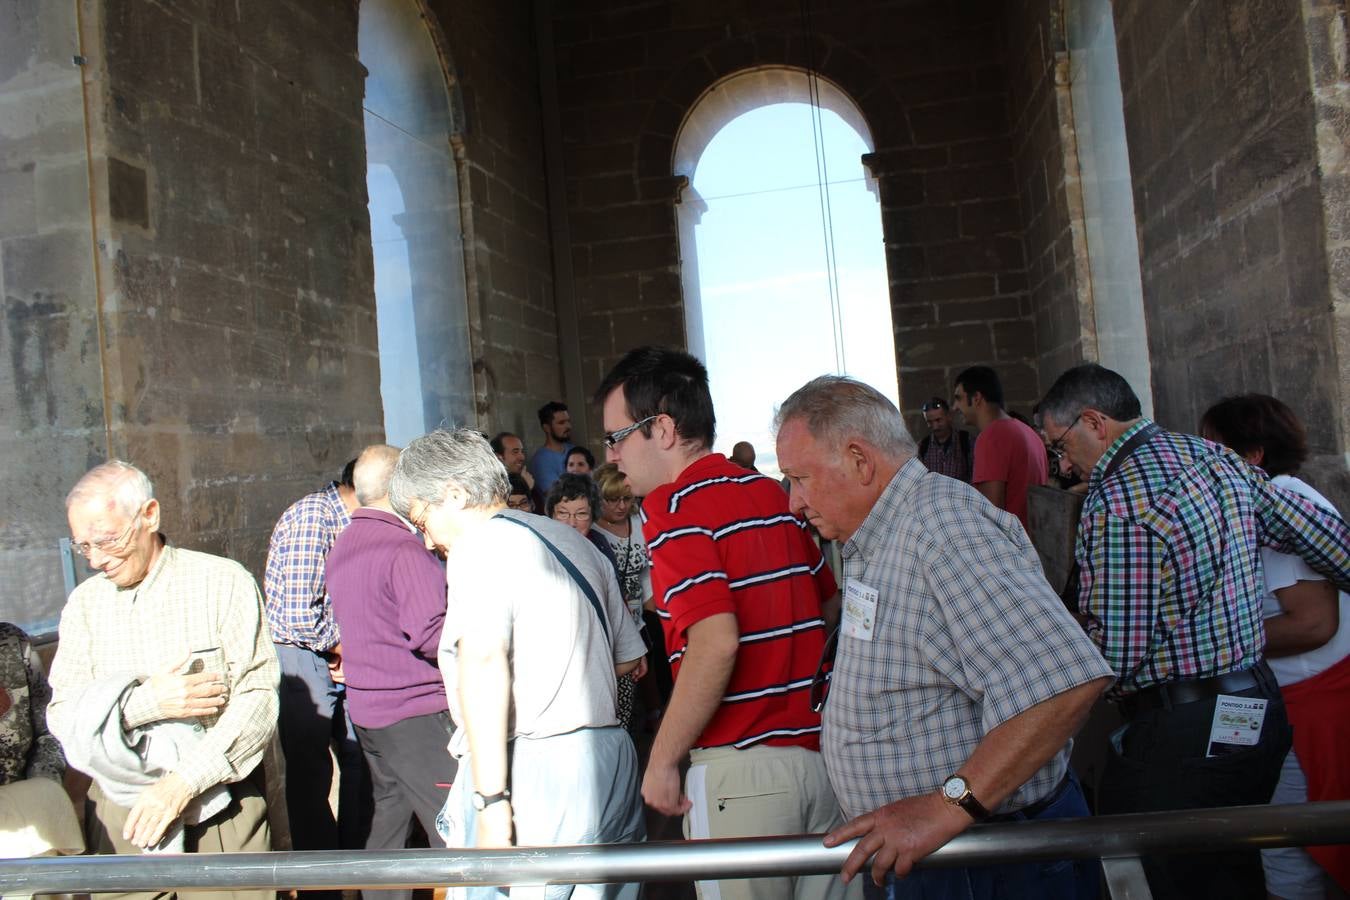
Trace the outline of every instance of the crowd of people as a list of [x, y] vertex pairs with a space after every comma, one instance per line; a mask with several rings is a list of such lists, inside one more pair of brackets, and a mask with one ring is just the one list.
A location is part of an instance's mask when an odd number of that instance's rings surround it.
[[[974, 824], [1089, 816], [1089, 801], [1069, 761], [1074, 737], [1103, 695], [1122, 712], [1094, 798], [1098, 814], [1348, 798], [1350, 528], [1328, 501], [1295, 475], [1308, 454], [1304, 427], [1283, 402], [1259, 394], [1224, 399], [1206, 412], [1196, 436], [1161, 429], [1119, 374], [1089, 363], [1063, 373], [1027, 422], [1007, 411], [997, 372], [974, 366], [922, 409], [930, 433], [916, 444], [895, 404], [866, 383], [822, 375], [780, 403], [774, 423], [781, 482], [759, 472], [748, 443], [728, 458], [712, 451], [716, 421], [704, 365], [684, 352], [644, 346], [625, 355], [598, 387], [606, 463], [573, 442], [568, 408], [554, 401], [538, 411], [542, 442], [531, 456], [521, 435], [456, 429], [362, 450], [336, 481], [295, 501], [275, 524], [261, 588], [236, 562], [176, 546], [160, 534], [160, 505], [143, 471], [117, 459], [89, 470], [65, 499], [74, 545], [98, 573], [75, 589], [63, 614], [49, 685], [16, 632], [13, 666], [0, 659], [6, 694], [26, 723], [0, 733], [5, 782], [60, 778], [64, 760], [93, 777], [84, 825], [88, 850], [102, 853], [243, 851], [272, 846], [260, 761], [275, 732], [283, 752], [290, 841], [294, 849], [403, 848], [416, 830], [452, 848], [643, 841], [644, 807], [683, 819], [687, 838], [823, 833], [827, 847], [858, 839], [838, 875], [700, 881], [707, 898], [1097, 897], [1101, 875], [1095, 860], [1010, 861], [998, 866], [914, 869], [916, 862]], [[1350, 888], [1346, 847], [1149, 856], [1144, 864], [1154, 897], [1323, 897]], [[1055, 476], [1085, 493], [1076, 546], [1077, 574], [1064, 596], [1048, 583], [1027, 530], [1028, 489]], [[550, 886], [542, 896], [637, 897], [639, 885]], [[838, 572], [821, 555], [822, 541], [838, 546]], [[644, 766], [633, 738], [653, 729]]]

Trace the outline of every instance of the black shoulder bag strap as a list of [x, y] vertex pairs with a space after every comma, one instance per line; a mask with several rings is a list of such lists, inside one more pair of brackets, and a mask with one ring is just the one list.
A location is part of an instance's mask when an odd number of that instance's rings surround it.
[[[1102, 483], [1109, 479], [1134, 452], [1163, 430], [1155, 423], [1150, 423], [1138, 431], [1123, 445], [1103, 470]], [[1071, 568], [1060, 596], [1072, 613], [1077, 611], [1080, 582], [1080, 565], [1075, 561]]]
[[518, 525], [532, 532], [547, 548], [563, 567], [586, 597], [598, 617], [607, 640], [610, 638], [608, 622], [602, 606], [592, 586], [572, 562], [550, 541], [538, 530], [528, 523], [511, 517], [498, 514], [495, 518]]

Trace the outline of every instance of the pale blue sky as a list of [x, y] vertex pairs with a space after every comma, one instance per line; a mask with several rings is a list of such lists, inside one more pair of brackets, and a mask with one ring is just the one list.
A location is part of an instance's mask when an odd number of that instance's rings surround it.
[[842, 372], [869, 383], [895, 401], [899, 398], [878, 200], [868, 189], [860, 157], [869, 150], [861, 137], [833, 111], [820, 110], [834, 243], [843, 338], [843, 369], [837, 364], [811, 107], [800, 103], [782, 103], [753, 110], [729, 122], [710, 142], [696, 168], [692, 185], [708, 206], [696, 231], [706, 357], [718, 419], [717, 451], [726, 452], [739, 440], [749, 440], [757, 448], [759, 469], [777, 475], [770, 429], [774, 406], [813, 376]]

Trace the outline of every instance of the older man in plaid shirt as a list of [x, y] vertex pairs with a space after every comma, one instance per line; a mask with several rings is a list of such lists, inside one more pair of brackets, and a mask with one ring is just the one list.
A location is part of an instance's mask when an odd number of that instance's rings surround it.
[[1097, 876], [1091, 867], [1065, 861], [909, 872], [913, 863], [979, 820], [1055, 819], [1087, 813], [1081, 790], [1067, 767], [1071, 738], [1108, 682], [1110, 670], [1044, 579], [1036, 553], [1018, 519], [986, 501], [972, 486], [926, 470], [895, 406], [871, 387], [843, 377], [823, 376], [799, 389], [779, 409], [777, 447], [780, 467], [790, 481], [790, 506], [828, 538], [843, 541], [844, 597], [832, 685], [824, 699], [822, 750], [833, 789], [851, 821], [826, 837], [827, 846], [861, 838], [842, 869], [849, 880], [872, 858], [868, 898], [1068, 898], [1096, 892]]
[[[1267, 803], [1292, 739], [1278, 685], [1263, 657], [1262, 599], [1264, 588], [1257, 548], [1263, 544], [1300, 557], [1344, 590], [1350, 582], [1350, 529], [1339, 516], [1277, 486], [1231, 451], [1196, 437], [1166, 432], [1142, 415], [1139, 400], [1120, 374], [1089, 363], [1069, 370], [1056, 381], [1041, 404], [1043, 424], [1061, 464], [1089, 483], [1075, 550], [1081, 571], [1078, 601], [1088, 632], [1117, 675], [1109, 696], [1119, 701], [1128, 724], [1114, 735], [1100, 789], [1099, 812], [1129, 812]], [[1144, 859], [1154, 897], [1265, 896], [1259, 853], [1251, 851]]]
[[[282, 672], [279, 736], [286, 763], [286, 794], [292, 844], [296, 850], [357, 849], [364, 847], [370, 804], [364, 802], [365, 764], [346, 707], [340, 672], [340, 637], [325, 582], [325, 564], [329, 550], [350, 521], [350, 513], [358, 507], [352, 478], [354, 459], [346, 465], [339, 480], [294, 502], [280, 517], [271, 536], [263, 584], [266, 616]], [[328, 802], [332, 779], [330, 744], [336, 742], [340, 770], [339, 815], [335, 821]]]
[[[180, 852], [264, 852], [270, 849], [266, 805], [259, 783], [262, 754], [276, 727], [278, 665], [262, 623], [261, 604], [255, 579], [234, 561], [173, 546], [159, 533], [160, 507], [148, 478], [134, 466], [114, 459], [89, 471], [72, 489], [66, 502], [74, 547], [98, 573], [74, 589], [61, 617], [59, 643], [50, 678], [53, 694], [47, 711], [49, 728], [66, 749], [72, 765], [94, 776], [86, 822], [89, 847], [97, 853], [135, 854], [150, 848]], [[200, 897], [272, 897], [271, 892], [205, 892]]]

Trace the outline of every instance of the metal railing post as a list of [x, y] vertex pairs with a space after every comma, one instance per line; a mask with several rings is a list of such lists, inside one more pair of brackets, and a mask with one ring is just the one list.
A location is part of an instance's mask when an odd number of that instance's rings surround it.
[[1101, 860], [1110, 900], [1152, 900], [1152, 895], [1147, 880], [1141, 858], [1136, 856], [1108, 858]]

